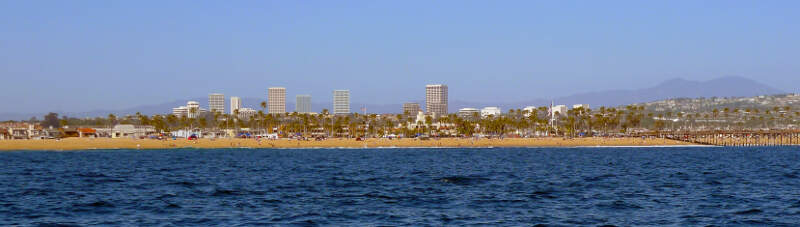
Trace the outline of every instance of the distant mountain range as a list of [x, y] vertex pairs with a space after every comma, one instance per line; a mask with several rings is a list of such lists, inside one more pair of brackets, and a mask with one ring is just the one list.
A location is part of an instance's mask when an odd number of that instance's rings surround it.
[[[741, 77], [729, 76], [706, 81], [694, 81], [683, 79], [671, 79], [649, 88], [629, 90], [612, 90], [582, 93], [556, 98], [554, 100], [538, 99], [523, 102], [501, 103], [485, 103], [461, 101], [450, 98], [449, 111], [456, 112], [463, 107], [480, 108], [490, 106], [497, 106], [504, 110], [511, 108], [523, 108], [527, 106], [547, 106], [552, 101], [557, 104], [565, 104], [569, 106], [573, 104], [588, 104], [592, 107], [603, 106], [616, 106], [655, 101], [674, 98], [727, 97], [746, 97], [764, 95], [783, 94], [785, 92], [750, 79]], [[191, 99], [179, 100], [159, 104], [138, 106], [119, 110], [100, 110], [70, 113], [59, 113], [72, 117], [89, 117], [106, 116], [111, 113], [121, 116], [138, 112], [149, 115], [170, 113], [172, 108], [185, 105], [187, 101], [193, 100], [204, 103], [208, 98], [203, 97]], [[366, 107], [368, 113], [399, 113], [402, 109], [402, 103], [390, 104], [377, 104], [351, 103], [352, 112], [361, 112], [361, 108]], [[0, 120], [26, 120], [34, 116], [41, 119], [46, 113], [0, 113]], [[261, 98], [243, 98], [243, 106], [256, 109], [260, 109]], [[332, 104], [328, 102], [312, 103], [312, 110], [320, 113], [323, 108], [331, 109]], [[287, 111], [294, 110], [295, 103], [287, 101]], [[424, 108], [424, 101], [419, 101], [420, 105]]]

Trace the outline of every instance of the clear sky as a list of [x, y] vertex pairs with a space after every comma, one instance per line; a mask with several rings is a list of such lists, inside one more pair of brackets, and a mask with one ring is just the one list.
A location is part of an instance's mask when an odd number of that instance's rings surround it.
[[265, 97], [267, 86], [286, 86], [290, 101], [297, 94], [312, 94], [314, 102], [330, 102], [333, 89], [351, 89], [353, 103], [396, 103], [424, 99], [424, 85], [428, 83], [449, 84], [450, 99], [486, 102], [526, 100], [561, 96], [586, 91], [648, 87], [664, 80], [677, 77], [700, 80], [732, 75], [756, 79], [789, 92], [800, 91], [800, 1], [415, 1], [75, 1], [0, 1], [0, 112], [82, 111], [123, 108], [205, 96], [213, 91], [240, 97]]

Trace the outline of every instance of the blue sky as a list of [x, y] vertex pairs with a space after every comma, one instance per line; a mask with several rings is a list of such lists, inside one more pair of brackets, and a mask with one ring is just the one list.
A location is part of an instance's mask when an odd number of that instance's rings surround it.
[[424, 99], [424, 84], [441, 82], [450, 86], [450, 99], [489, 102], [519, 101], [560, 96], [587, 91], [648, 87], [674, 77], [702, 80], [731, 75], [751, 78], [790, 92], [798, 92], [800, 64], [800, 1], [0, 1], [0, 112], [88, 111], [98, 109], [115, 109], [203, 96], [218, 91], [228, 96], [265, 97], [267, 86], [286, 86], [290, 101], [297, 94], [311, 94], [315, 102], [328, 102], [334, 89], [351, 89], [353, 103], [396, 103]]

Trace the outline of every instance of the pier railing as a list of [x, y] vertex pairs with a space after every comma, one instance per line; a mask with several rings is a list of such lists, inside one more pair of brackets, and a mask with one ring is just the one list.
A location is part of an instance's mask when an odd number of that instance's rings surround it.
[[641, 137], [654, 137], [663, 138], [704, 145], [725, 146], [781, 146], [800, 145], [800, 130], [711, 130], [709, 131], [667, 131], [655, 132], [633, 133], [632, 136]]

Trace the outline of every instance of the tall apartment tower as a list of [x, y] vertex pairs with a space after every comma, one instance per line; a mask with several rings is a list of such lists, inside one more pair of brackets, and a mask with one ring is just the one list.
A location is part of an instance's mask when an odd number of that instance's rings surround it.
[[349, 114], [350, 112], [350, 95], [349, 90], [334, 90], [333, 93], [333, 114]]
[[296, 106], [295, 111], [298, 113], [310, 113], [311, 111], [311, 95], [297, 95], [296, 98]]
[[213, 113], [216, 112], [223, 114], [225, 113], [225, 109], [224, 107], [225, 103], [224, 100], [225, 98], [223, 94], [215, 93], [211, 94], [209, 94], [209, 111]]
[[282, 87], [272, 87], [268, 89], [268, 98], [267, 96], [268, 104], [268, 113], [273, 114], [282, 114], [286, 112], [286, 89]]
[[240, 97], [231, 97], [230, 100], [230, 113], [231, 115], [235, 114], [235, 110], [241, 109], [242, 105], [242, 102]]
[[448, 88], [446, 85], [439, 84], [435, 85], [426, 85], [426, 109], [427, 113], [434, 113], [439, 116], [446, 115], [448, 112]]
[[404, 103], [403, 106], [403, 113], [406, 114], [415, 115], [419, 112], [421, 111], [420, 104], [418, 103], [408, 102], [410, 103]]

